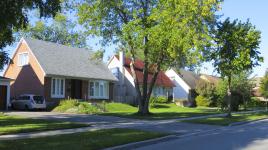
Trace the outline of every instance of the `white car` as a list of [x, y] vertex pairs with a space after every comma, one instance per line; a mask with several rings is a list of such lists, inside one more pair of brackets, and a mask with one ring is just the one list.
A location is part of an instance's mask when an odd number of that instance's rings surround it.
[[13, 109], [22, 109], [26, 110], [41, 109], [46, 109], [46, 103], [44, 97], [42, 96], [31, 94], [23, 94], [25, 95], [20, 95], [17, 99], [13, 100], [12, 100], [11, 104]]

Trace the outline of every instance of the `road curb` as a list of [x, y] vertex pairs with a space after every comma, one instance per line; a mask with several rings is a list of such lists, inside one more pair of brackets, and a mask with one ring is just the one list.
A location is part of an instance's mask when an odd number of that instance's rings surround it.
[[222, 128], [213, 129], [209, 130], [201, 131], [196, 132], [187, 134], [174, 134], [158, 138], [151, 139], [143, 141], [135, 142], [122, 145], [117, 146], [104, 149], [105, 150], [128, 150], [142, 147], [155, 144], [160, 142], [164, 142], [181, 138], [191, 137], [192, 136], [196, 136], [200, 134], [216, 131], [221, 130], [227, 128], [225, 127], [220, 127]]
[[174, 140], [178, 138], [176, 135], [170, 135], [166, 136], [158, 138], [151, 139], [137, 142], [130, 143], [122, 145], [117, 146], [104, 149], [105, 150], [128, 150], [137, 148], [149, 145], [155, 144], [161, 142], [169, 141], [170, 140]]
[[263, 120], [267, 120], [268, 118], [261, 118], [263, 119], [259, 119], [250, 121], [244, 121], [232, 123], [228, 125], [229, 127], [242, 125], [247, 124], [248, 124], [261, 121]]

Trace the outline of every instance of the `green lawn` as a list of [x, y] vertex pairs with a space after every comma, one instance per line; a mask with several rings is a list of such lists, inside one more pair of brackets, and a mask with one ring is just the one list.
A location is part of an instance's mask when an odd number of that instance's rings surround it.
[[24, 118], [15, 116], [11, 116], [5, 115], [0, 113], [0, 135], [18, 133], [28, 132], [39, 131], [51, 130], [60, 129], [75, 128], [88, 126], [89, 125], [75, 123], [63, 122], [56, 121], [52, 121], [37, 119]]
[[129, 129], [104, 129], [106, 130], [91, 131], [82, 133], [78, 133], [65, 135], [61, 135], [50, 137], [46, 137], [30, 139], [17, 140], [7, 141], [0, 141], [0, 149], [21, 150], [78, 150], [96, 150], [114, 146], [140, 141], [165, 136], [164, 134]]
[[207, 107], [197, 108], [179, 107], [172, 103], [168, 104], [158, 104], [155, 108], [151, 108], [150, 111], [152, 114], [148, 116], [141, 116], [136, 113], [138, 109], [135, 107], [126, 104], [114, 103], [107, 103], [105, 107], [107, 112], [103, 113], [100, 114], [105, 115], [107, 115], [123, 117], [131, 118], [144, 119], [158, 119], [156, 120], [165, 119], [170, 119], [181, 118], [197, 116], [213, 114], [221, 113], [222, 112], [215, 108], [205, 108]]
[[264, 113], [245, 114], [234, 115], [230, 118], [222, 117], [214, 117], [201, 119], [187, 120], [181, 121], [183, 122], [196, 123], [200, 124], [204, 124], [217, 125], [226, 126], [232, 123], [238, 122], [251, 121], [263, 119], [268, 118], [268, 113], [266, 112], [262, 112]]
[[216, 108], [199, 107], [195, 108], [181, 107], [178, 106], [173, 103], [165, 104], [156, 104], [154, 108], [150, 108], [150, 110], [151, 114], [147, 116], [141, 116], [137, 114], [138, 108], [127, 104], [117, 103], [99, 103], [96, 105], [92, 105], [86, 102], [80, 102], [76, 100], [63, 100], [58, 107], [57, 107], [52, 111], [59, 112], [66, 112], [90, 114], [108, 115], [113, 116], [125, 117], [129, 118], [146, 119], [152, 119], [156, 120], [165, 119], [170, 119], [181, 118], [197, 116], [213, 114], [221, 113], [223, 113]]

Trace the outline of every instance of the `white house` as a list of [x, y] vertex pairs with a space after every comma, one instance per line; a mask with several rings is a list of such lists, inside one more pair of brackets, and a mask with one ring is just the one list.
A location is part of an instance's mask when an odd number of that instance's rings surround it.
[[165, 73], [173, 82], [175, 85], [175, 87], [173, 87], [173, 99], [187, 100], [191, 101], [192, 99], [193, 101], [196, 94], [195, 93], [195, 89], [197, 81], [201, 78], [196, 74], [194, 72], [188, 71], [181, 69], [177, 71], [177, 70], [172, 68], [172, 69], [167, 70]]
[[8, 106], [10, 106], [10, 83], [11, 79], [3, 77], [0, 76], [0, 110], [7, 110]]
[[[131, 59], [126, 57], [125, 56], [123, 52], [120, 52], [118, 57], [118, 55], [113, 56], [108, 63], [108, 67], [114, 75], [116, 77], [117, 77], [118, 81], [114, 86], [114, 100], [120, 102], [128, 103], [133, 104], [137, 104], [137, 100], [136, 97], [137, 97], [134, 80], [130, 69]], [[172, 88], [174, 85], [170, 79], [166, 76], [164, 72], [160, 71], [158, 75], [157, 79], [155, 83], [155, 87], [153, 90], [152, 95], [157, 96], [170, 96], [172, 93]], [[144, 65], [143, 61], [137, 59], [135, 62], [135, 72], [139, 83], [141, 86], [143, 79], [143, 71]], [[148, 79], [148, 84], [151, 83], [152, 78], [152, 74], [150, 73], [149, 72]]]

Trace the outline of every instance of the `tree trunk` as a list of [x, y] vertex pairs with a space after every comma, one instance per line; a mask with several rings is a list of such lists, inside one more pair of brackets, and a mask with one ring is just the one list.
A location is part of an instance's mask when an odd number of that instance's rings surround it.
[[142, 112], [143, 108], [143, 104], [140, 90], [139, 85], [139, 83], [136, 75], [135, 68], [135, 58], [132, 52], [132, 60], [130, 66], [131, 72], [134, 80], [136, 92], [137, 92], [138, 105], [139, 107], [137, 108], [139, 108], [138, 112]]
[[245, 97], [243, 93], [242, 96], [244, 106], [244, 110], [246, 110], [247, 109], [246, 104]]
[[142, 91], [141, 105], [141, 109], [139, 109], [138, 113], [142, 115], [147, 115], [151, 112], [149, 112], [149, 107], [148, 90], [148, 68], [149, 64], [148, 59], [148, 48], [147, 44], [148, 42], [148, 38], [146, 35], [144, 38], [144, 46], [145, 44], [144, 51], [144, 63], [143, 74]]
[[231, 110], [232, 112], [231, 108], [232, 110], [232, 106], [231, 91], [231, 76], [228, 76], [228, 87], [227, 91], [228, 105], [228, 110], [227, 117], [232, 117]]

